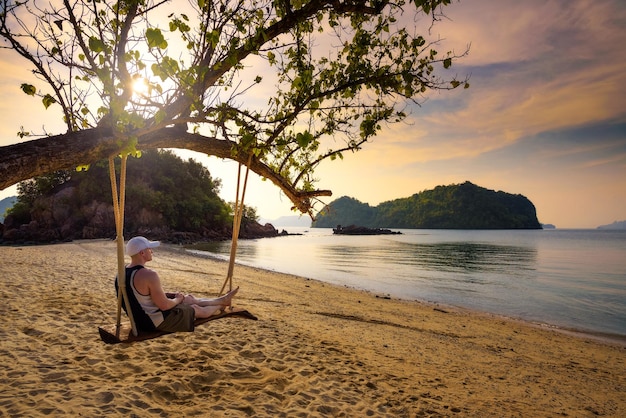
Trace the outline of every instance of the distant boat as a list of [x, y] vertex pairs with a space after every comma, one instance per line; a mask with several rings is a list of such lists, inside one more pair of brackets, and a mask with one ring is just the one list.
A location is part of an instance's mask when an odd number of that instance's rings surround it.
[[402, 234], [398, 231], [392, 231], [388, 229], [376, 228], [369, 228], [361, 226], [351, 225], [344, 227], [341, 225], [337, 225], [337, 227], [333, 229], [333, 233], [339, 235], [387, 235]]

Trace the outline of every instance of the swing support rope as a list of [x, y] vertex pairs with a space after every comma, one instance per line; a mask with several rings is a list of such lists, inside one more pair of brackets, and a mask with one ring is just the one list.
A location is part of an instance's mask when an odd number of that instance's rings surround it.
[[[117, 282], [118, 286], [117, 309], [116, 332], [116, 337], [119, 337], [121, 326], [121, 321], [122, 299], [126, 307], [130, 306], [127, 295], [125, 282], [124, 245], [123, 227], [124, 223], [125, 192], [127, 155], [122, 155], [121, 160], [119, 194], [117, 187], [117, 181], [115, 171], [115, 164], [113, 156], [109, 158], [109, 170], [112, 194], [114, 214], [116, 226], [117, 262]], [[138, 333], [131, 309], [127, 309], [127, 314], [129, 318], [133, 335], [137, 337]]]
[[251, 165], [252, 154], [249, 154], [248, 162], [246, 169], [241, 196], [241, 200], [239, 200], [241, 173], [241, 162], [239, 163], [238, 168], [237, 184], [235, 204], [234, 211], [233, 228], [229, 264], [227, 276], [218, 295], [222, 295], [227, 285], [229, 291], [232, 291], [232, 282], [238, 238], [243, 215], [245, 195], [246, 190], [250, 163]]
[[[116, 228], [117, 260], [117, 279], [118, 289], [117, 304], [116, 337], [119, 337], [121, 326], [121, 320], [122, 300], [126, 306], [130, 306], [126, 289], [125, 281], [124, 244], [123, 228], [124, 224], [125, 191], [126, 177], [127, 155], [121, 155], [120, 181], [119, 192], [118, 191], [114, 157], [109, 157], [109, 171]], [[243, 214], [245, 194], [252, 155], [251, 153], [249, 157], [242, 190], [241, 199], [239, 199], [241, 172], [241, 163], [239, 163], [238, 169], [236, 198], [234, 211], [233, 230], [229, 266], [227, 276], [218, 295], [222, 295], [228, 284], [230, 292], [232, 289], [232, 282], [238, 238]], [[131, 309], [127, 309], [126, 312], [130, 322], [133, 336], [137, 336], [138, 332]]]

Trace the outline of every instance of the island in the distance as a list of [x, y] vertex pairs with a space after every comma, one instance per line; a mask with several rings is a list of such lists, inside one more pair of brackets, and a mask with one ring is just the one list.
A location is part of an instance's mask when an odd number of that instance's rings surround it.
[[622, 221], [616, 221], [611, 224], [598, 226], [597, 229], [606, 230], [626, 230], [626, 220]]
[[491, 190], [476, 185], [468, 181], [464, 183], [445, 186], [438, 186], [431, 190], [426, 190], [408, 197], [384, 202], [375, 207], [346, 196], [340, 198], [332, 202], [319, 212], [311, 227], [334, 228], [338, 225], [356, 225], [367, 228], [435, 229], [541, 229], [542, 227], [537, 218], [535, 207], [531, 201], [523, 195]]

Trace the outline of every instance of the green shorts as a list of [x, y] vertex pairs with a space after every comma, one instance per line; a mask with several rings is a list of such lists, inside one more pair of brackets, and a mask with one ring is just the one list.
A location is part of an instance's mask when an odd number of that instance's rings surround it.
[[167, 311], [163, 311], [164, 320], [157, 328], [158, 330], [172, 333], [177, 332], [193, 332], [194, 328], [195, 312], [192, 306], [187, 304], [180, 304], [175, 307]]

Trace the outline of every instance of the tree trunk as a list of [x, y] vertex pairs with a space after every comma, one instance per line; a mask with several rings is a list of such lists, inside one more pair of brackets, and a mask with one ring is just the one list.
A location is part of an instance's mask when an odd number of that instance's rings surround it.
[[[109, 129], [97, 128], [53, 136], [0, 147], [0, 189], [37, 176], [63, 169], [73, 169], [81, 165], [91, 164], [119, 153], [123, 147]], [[162, 148], [173, 148], [193, 150], [211, 156], [238, 161], [244, 165], [248, 164], [248, 155], [240, 153], [233, 155], [232, 149], [235, 144], [228, 141], [190, 133], [175, 127], [161, 129], [141, 136], [136, 146], [138, 150]], [[311, 209], [311, 196], [330, 196], [332, 191], [322, 190], [303, 192], [293, 187], [287, 179], [275, 173], [265, 164], [253, 156], [249, 168], [260, 176], [270, 180], [279, 187], [301, 212], [306, 213]]]

